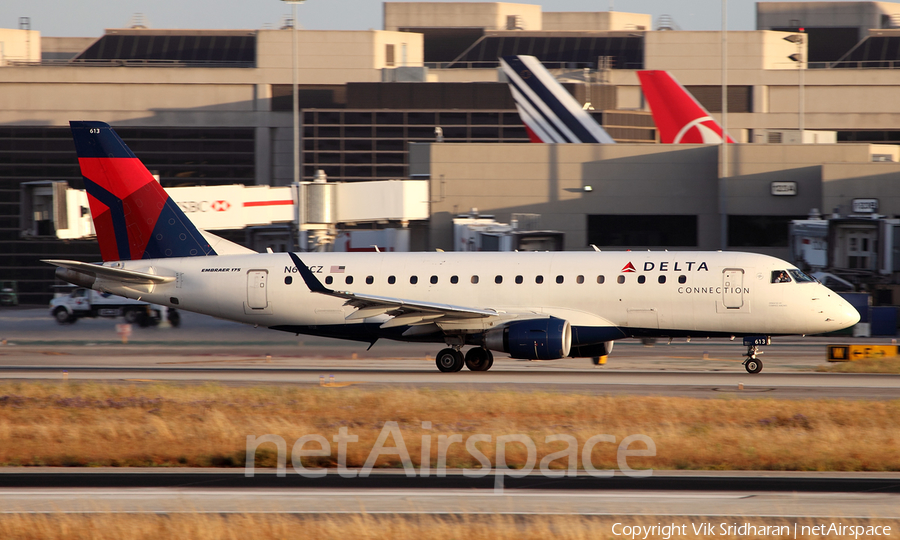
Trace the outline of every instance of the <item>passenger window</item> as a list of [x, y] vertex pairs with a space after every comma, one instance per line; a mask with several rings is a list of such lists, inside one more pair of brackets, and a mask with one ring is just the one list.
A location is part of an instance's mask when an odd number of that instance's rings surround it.
[[519, 275], [515, 277], [515, 283], [518, 284], [522, 284], [523, 282], [523, 276]]
[[600, 284], [604, 284], [605, 282], [605, 276], [603, 275], [598, 275], [597, 279], [597, 283]]
[[501, 275], [497, 275], [496, 277], [495, 275], [495, 283], [497, 284], [501, 284], [503, 280], [502, 276]]
[[292, 282], [292, 278], [291, 276], [287, 276], [284, 278], [284, 282], [286, 285], [290, 285]]
[[539, 275], [537, 277], [536, 275], [535, 282], [537, 284], [542, 284], [544, 280], [543, 277], [544, 276]]
[[625, 276], [623, 275], [619, 275], [617, 278], [617, 283], [622, 284], [626, 283], [625, 282]]
[[373, 284], [374, 280], [374, 277], [372, 276], [367, 276], [365, 282], [366, 280], [366, 284]]
[[664, 284], [666, 281], [666, 276], [664, 275], [660, 275], [658, 278], [658, 283], [660, 284]]
[[578, 275], [576, 278], [576, 283], [579, 284], [583, 284], [584, 282], [584, 276], [582, 275]]
[[558, 275], [556, 278], [556, 282], [561, 285], [564, 281], [564, 277], [562, 275]]
[[347, 283], [348, 285], [353, 283], [353, 277], [351, 276], [346, 276], [345, 281], [346, 285]]
[[686, 283], [686, 276], [684, 275], [680, 275], [678, 278], [678, 282], [679, 284], [683, 284]]
[[438, 282], [438, 278], [436, 275], [432, 275], [434, 276], [431, 276], [430, 281], [431, 284], [437, 284]]
[[772, 272], [772, 276], [771, 283], [787, 283], [792, 281], [788, 273], [784, 270], [776, 270]]
[[452, 284], [457, 284], [458, 282], [458, 276], [454, 275], [450, 278], [451, 285]]
[[473, 275], [471, 278], [471, 283], [473, 284], [477, 284], [479, 281], [479, 279], [477, 275]]
[[640, 284], [644, 284], [646, 280], [646, 278], [644, 275], [640, 275], [639, 277], [638, 275], [637, 282]]
[[325, 283], [329, 285], [333, 283], [333, 277], [331, 276], [326, 276], [325, 281]]
[[417, 284], [418, 279], [417, 276], [414, 275], [410, 277], [410, 283], [413, 284]]
[[395, 284], [396, 280], [396, 277], [392, 275], [390, 276], [389, 276], [387, 281], [388, 281], [389, 284]]

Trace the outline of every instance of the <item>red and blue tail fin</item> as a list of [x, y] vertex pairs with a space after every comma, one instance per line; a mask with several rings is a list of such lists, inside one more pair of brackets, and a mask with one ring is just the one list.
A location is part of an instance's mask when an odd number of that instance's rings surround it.
[[107, 123], [92, 121], [72, 121], [70, 124], [87, 193], [103, 261], [217, 255], [203, 236], [140, 161]]
[[501, 66], [508, 79], [510, 87], [517, 109], [532, 142], [555, 143], [602, 143], [611, 144], [615, 142], [588, 112], [584, 111], [575, 99], [547, 70], [536, 57], [523, 55], [501, 57]]
[[[649, 104], [662, 143], [683, 143], [718, 144], [722, 142], [723, 129], [688, 91], [666, 71], [656, 70], [637, 71], [644, 96]], [[735, 143], [728, 135], [728, 143]]]

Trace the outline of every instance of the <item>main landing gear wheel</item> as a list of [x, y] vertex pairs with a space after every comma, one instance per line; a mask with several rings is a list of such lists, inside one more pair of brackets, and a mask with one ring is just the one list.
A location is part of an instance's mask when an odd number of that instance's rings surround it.
[[445, 348], [437, 354], [435, 362], [438, 369], [442, 372], [457, 372], [461, 370], [465, 363], [464, 358], [461, 352], [452, 348]]
[[490, 351], [481, 347], [474, 347], [467, 352], [465, 356], [465, 366], [471, 371], [488, 371], [491, 367], [493, 363], [493, 356]]

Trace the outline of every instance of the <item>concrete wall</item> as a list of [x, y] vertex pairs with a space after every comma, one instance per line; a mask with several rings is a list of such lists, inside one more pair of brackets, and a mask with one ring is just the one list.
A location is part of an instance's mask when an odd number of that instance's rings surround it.
[[73, 58], [86, 49], [92, 44], [97, 41], [97, 37], [49, 37], [43, 36], [41, 39], [41, 54], [43, 60], [67, 60]]
[[822, 166], [823, 213], [830, 213], [834, 208], [838, 208], [840, 213], [845, 216], [851, 213], [852, 198], [875, 198], [879, 200], [879, 214], [895, 217], [900, 216], [900, 191], [896, 186], [900, 185], [900, 163], [873, 163], [863, 164], [829, 163]]
[[[587, 249], [587, 214], [639, 215], [689, 214], [698, 216], [698, 249], [719, 249], [719, 147], [706, 145], [612, 145], [414, 144], [410, 151], [410, 174], [430, 174], [432, 198], [431, 248], [452, 249], [452, 217], [476, 207], [481, 214], [495, 214], [500, 221], [509, 221], [511, 212], [541, 213], [541, 226], [566, 232], [566, 249]], [[849, 209], [849, 199], [874, 197], [882, 200], [881, 214], [900, 214], [900, 192], [893, 187], [900, 178], [900, 163], [869, 163], [871, 147], [864, 144], [808, 145], [759, 145], [730, 146], [729, 178], [722, 183], [727, 215], [806, 216], [813, 207], [826, 212], [840, 203]], [[771, 193], [771, 182], [796, 181], [798, 190], [796, 196], [778, 196]], [[759, 251], [782, 257], [787, 256], [787, 248], [755, 248]], [[583, 191], [590, 184], [592, 192]]]
[[652, 16], [648, 14], [628, 13], [609, 11], [601, 12], [544, 12], [542, 18], [542, 30], [547, 31], [617, 31], [640, 30], [653, 30]]
[[[659, 69], [673, 71], [679, 79], [702, 80], [706, 82], [687, 82], [682, 84], [721, 84], [721, 31], [661, 31], [646, 33], [645, 69]], [[745, 32], [728, 32], [728, 59], [729, 81], [733, 75], [752, 80], [759, 70], [796, 70], [796, 64], [787, 58], [798, 51], [797, 45], [783, 40], [791, 33], [767, 31], [749, 31]], [[805, 59], [805, 43], [800, 49]]]
[[[423, 66], [423, 35], [409, 32], [361, 31], [320, 31], [302, 30], [298, 33], [298, 74], [300, 84], [339, 84], [349, 82], [376, 82], [381, 80], [381, 68], [389, 67], [385, 60], [386, 45], [394, 44], [395, 67], [401, 65], [403, 48], [406, 47], [407, 66]], [[257, 66], [260, 71], [257, 76], [272, 84], [290, 84], [292, 80], [292, 58], [291, 54], [292, 32], [288, 30], [263, 31], [258, 32], [257, 53]]]
[[440, 27], [483, 28], [487, 30], [507, 30], [507, 16], [516, 15], [520, 17], [520, 28], [524, 30], [542, 30], [541, 5], [493, 2], [384, 2], [384, 30], [396, 30], [400, 28], [433, 28]]
[[[495, 214], [500, 221], [508, 221], [512, 212], [541, 213], [541, 227], [565, 231], [567, 249], [587, 249], [586, 216], [590, 214], [699, 214], [700, 246], [711, 250], [717, 246], [718, 232], [716, 217], [717, 147], [692, 144], [691, 148], [655, 145], [447, 144], [410, 145], [411, 175], [430, 169], [432, 199], [431, 248], [453, 249], [451, 217], [475, 207], [481, 214]], [[592, 192], [584, 192], [584, 185], [592, 186]]]
[[881, 28], [881, 15], [900, 15], [900, 4], [888, 2], [756, 2], [758, 29], [801, 26], [816, 27], [842, 27]]
[[7, 65], [8, 62], [17, 62], [21, 61], [34, 62], [40, 61], [41, 57], [41, 39], [40, 32], [32, 30], [6, 29], [0, 28], [0, 41], [3, 45], [2, 52], [0, 55], [0, 67]]

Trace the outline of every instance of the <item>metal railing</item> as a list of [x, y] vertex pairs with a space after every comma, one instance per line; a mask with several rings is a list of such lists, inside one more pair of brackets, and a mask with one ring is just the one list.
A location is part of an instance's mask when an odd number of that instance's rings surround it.
[[900, 69], [900, 60], [871, 60], [857, 61], [843, 60], [832, 62], [808, 62], [807, 69]]
[[[494, 69], [499, 67], [499, 60], [492, 61], [462, 61], [440, 62], [425, 62], [424, 66], [430, 69]], [[583, 69], [585, 68], [596, 69], [596, 62], [545, 62], [540, 62], [548, 69]], [[614, 65], [611, 69], [643, 69], [643, 62], [627, 62], [622, 65]]]
[[255, 61], [213, 61], [189, 60], [141, 59], [71, 59], [67, 60], [57, 59], [47, 59], [39, 61], [7, 61], [6, 66], [25, 67], [37, 67], [41, 66], [62, 67], [132, 67], [193, 68], [198, 67], [209, 68], [252, 68], [256, 67]]

